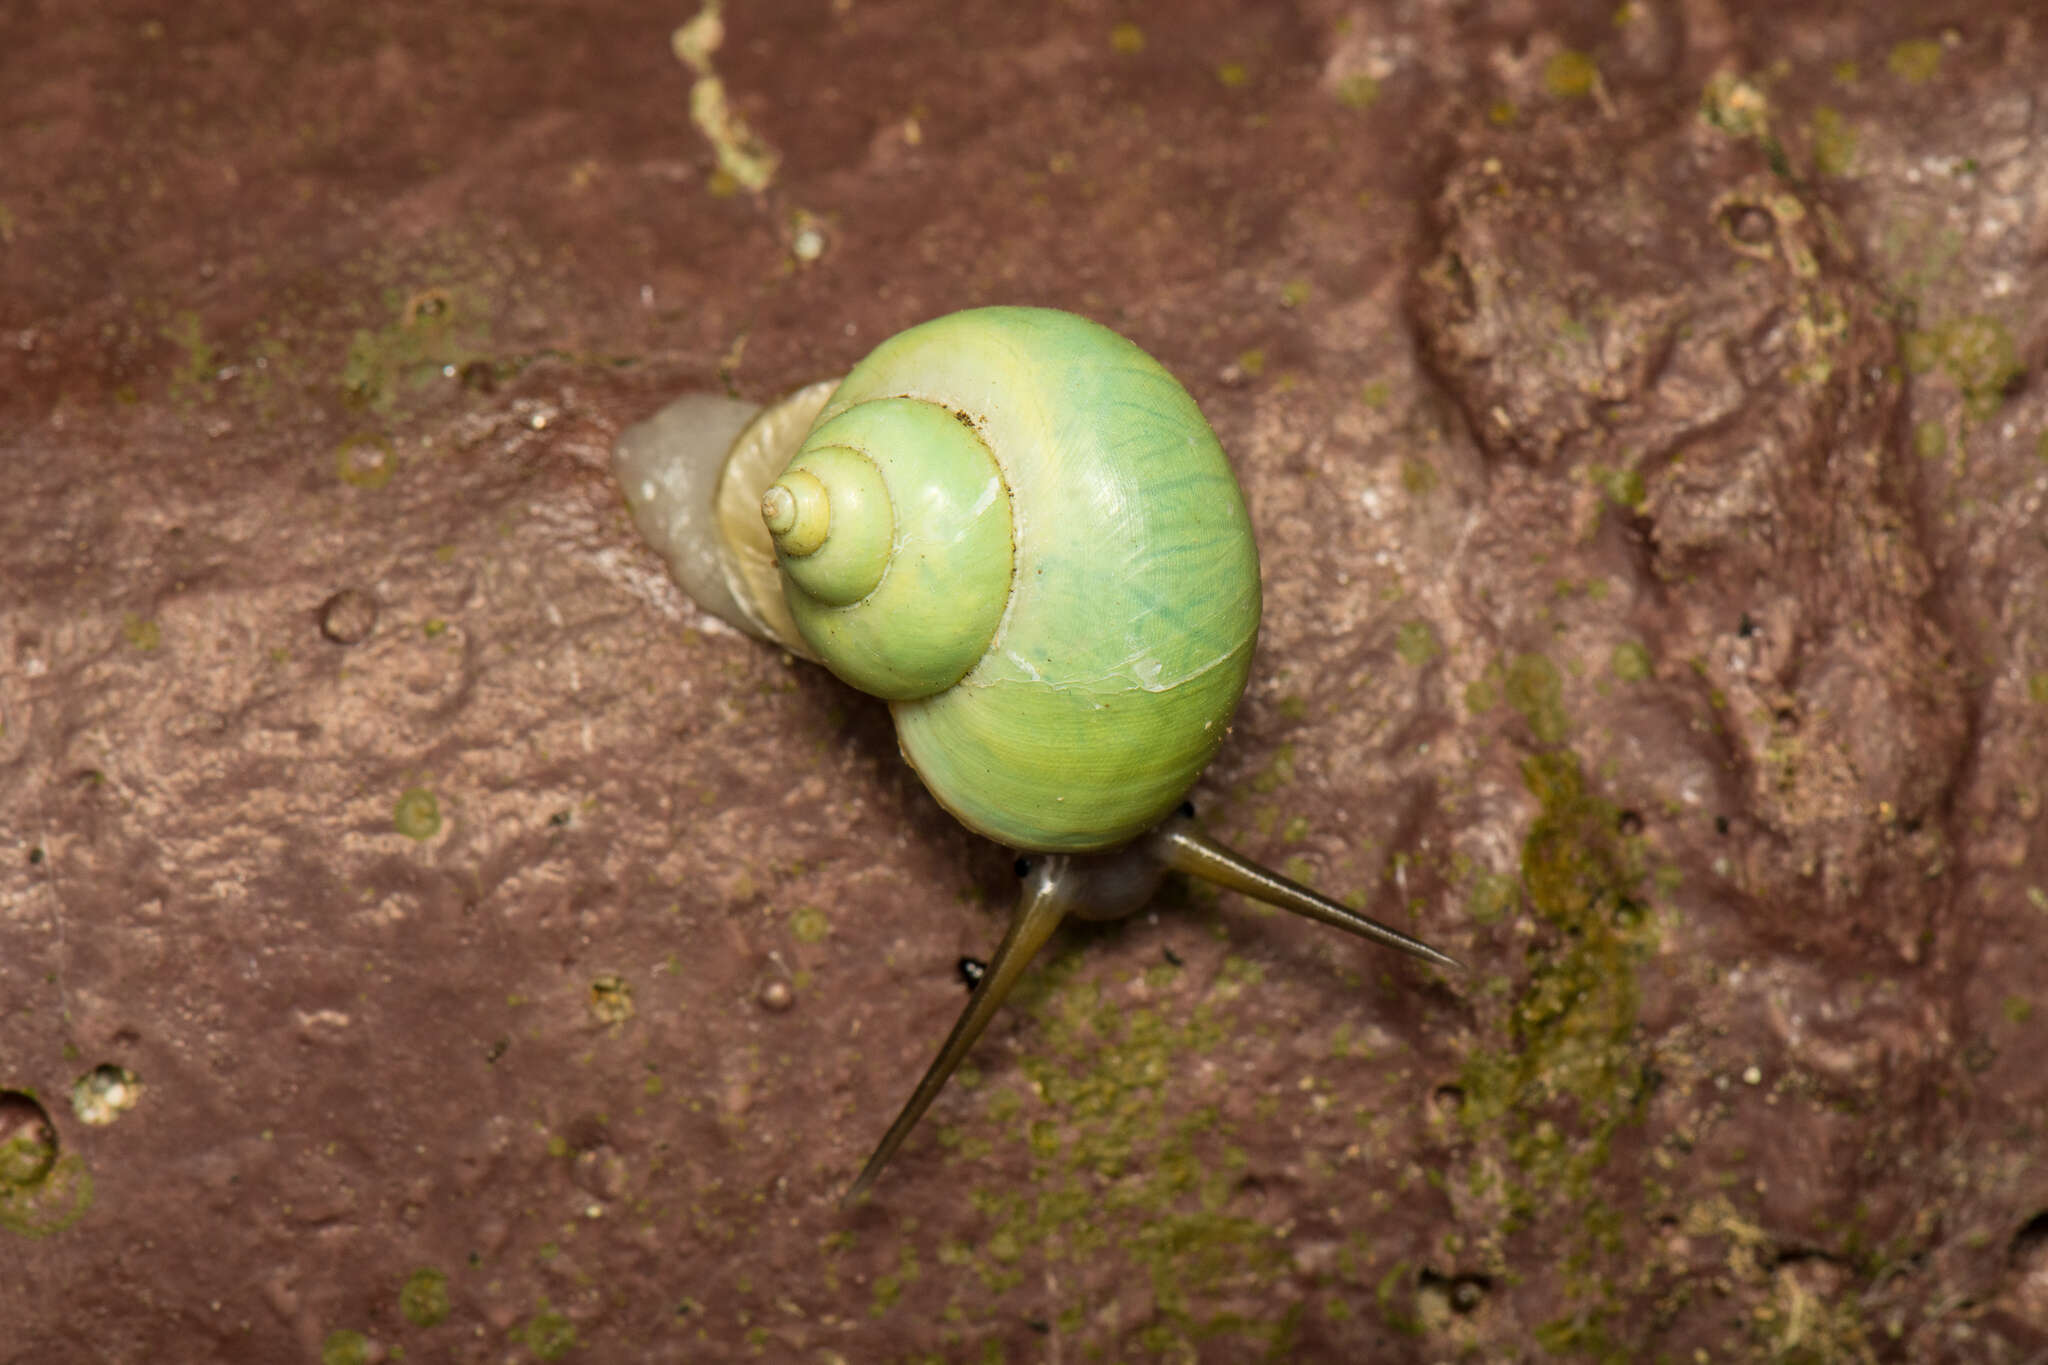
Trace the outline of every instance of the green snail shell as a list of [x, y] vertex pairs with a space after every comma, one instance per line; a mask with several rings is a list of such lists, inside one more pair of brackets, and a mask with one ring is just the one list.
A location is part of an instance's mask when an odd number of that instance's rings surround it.
[[844, 378], [762, 509], [789, 542], [777, 548], [787, 600], [808, 648], [846, 681], [889, 699], [903, 753], [941, 804], [971, 828], [1014, 848], [1054, 853], [1105, 849], [1128, 841], [1172, 811], [1216, 751], [1247, 679], [1261, 608], [1257, 556], [1242, 496], [1219, 444], [1191, 397], [1155, 360], [1117, 333], [1066, 312], [1032, 308], [986, 308], [940, 317], [887, 340]]

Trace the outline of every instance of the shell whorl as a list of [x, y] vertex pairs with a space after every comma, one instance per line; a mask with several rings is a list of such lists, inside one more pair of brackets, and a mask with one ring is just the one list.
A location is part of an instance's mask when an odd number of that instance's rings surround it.
[[884, 396], [848, 406], [821, 419], [775, 484], [763, 495], [762, 512], [775, 543], [788, 606], [804, 639], [833, 672], [853, 686], [892, 701], [925, 698], [957, 683], [985, 653], [1007, 606], [1013, 577], [1012, 503], [997, 462], [970, 421], [943, 405], [914, 398]]

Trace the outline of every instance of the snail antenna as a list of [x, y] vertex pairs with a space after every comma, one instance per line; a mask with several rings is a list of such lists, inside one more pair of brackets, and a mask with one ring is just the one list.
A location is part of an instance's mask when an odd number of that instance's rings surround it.
[[1194, 823], [1192, 807], [1184, 804], [1180, 811], [1144, 837], [1153, 858], [1173, 869], [1240, 893], [1274, 907], [1296, 913], [1441, 966], [1462, 970], [1463, 963], [1423, 942], [1327, 898], [1309, 888], [1251, 860], [1208, 837]]
[[865, 1193], [908, 1136], [1019, 981], [1026, 967], [1048, 940], [1067, 913], [1073, 899], [1073, 880], [1065, 871], [1066, 858], [1051, 856], [1020, 862], [1023, 883], [1018, 904], [1007, 931], [945, 1043], [852, 1185], [839, 1200], [841, 1209], [850, 1206]]

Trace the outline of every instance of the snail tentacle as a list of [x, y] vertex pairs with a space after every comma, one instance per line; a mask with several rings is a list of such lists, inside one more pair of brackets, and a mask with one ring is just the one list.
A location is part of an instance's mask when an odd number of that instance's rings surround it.
[[840, 1202], [842, 1209], [857, 1201], [887, 1165], [1020, 980], [1026, 967], [1050, 938], [1071, 907], [1075, 881], [1064, 869], [1068, 859], [1056, 856], [1043, 859], [1028, 871], [1012, 921], [951, 1033], [894, 1122]]
[[1425, 943], [1376, 920], [1353, 911], [1280, 874], [1249, 859], [1203, 834], [1188, 814], [1169, 818], [1142, 839], [1151, 855], [1167, 867], [1238, 892], [1269, 905], [1295, 913], [1441, 966], [1462, 970], [1463, 963]]

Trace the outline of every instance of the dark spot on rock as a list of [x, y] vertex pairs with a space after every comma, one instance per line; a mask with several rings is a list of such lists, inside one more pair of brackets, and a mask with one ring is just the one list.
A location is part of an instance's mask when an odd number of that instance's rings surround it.
[[970, 956], [961, 956], [956, 963], [956, 971], [962, 981], [970, 991], [978, 987], [986, 973], [987, 964], [981, 960]]
[[624, 1158], [605, 1141], [600, 1140], [597, 1144], [577, 1152], [572, 1164], [571, 1179], [587, 1193], [600, 1200], [615, 1200], [624, 1192], [629, 1182], [630, 1173]]
[[596, 1114], [586, 1113], [571, 1120], [564, 1126], [561, 1135], [565, 1144], [573, 1151], [580, 1153], [591, 1151], [609, 1144], [609, 1126], [605, 1118]]
[[0, 1090], [0, 1197], [10, 1191], [26, 1189], [43, 1181], [55, 1164], [59, 1150], [57, 1133], [48, 1113], [33, 1096], [18, 1090]]
[[432, 287], [418, 291], [408, 298], [402, 310], [403, 325], [410, 327], [443, 317], [451, 311], [452, 300], [447, 290], [436, 287]]
[[1720, 219], [1722, 229], [1732, 241], [1746, 245], [1761, 245], [1769, 242], [1774, 233], [1775, 220], [1767, 210], [1756, 204], [1737, 202], [1722, 208]]
[[1418, 1297], [1432, 1299], [1459, 1314], [1468, 1314], [1476, 1310], [1491, 1288], [1490, 1277], [1473, 1273], [1445, 1273], [1425, 1266], [1417, 1274]]
[[318, 608], [317, 617], [320, 631], [327, 640], [341, 645], [354, 645], [367, 638], [375, 626], [378, 610], [375, 600], [366, 592], [352, 587], [335, 592]]
[[2025, 1267], [2037, 1262], [2048, 1263], [2048, 1209], [2041, 1209], [2030, 1218], [2014, 1233], [2008, 1248], [2008, 1258], [2015, 1267]]

